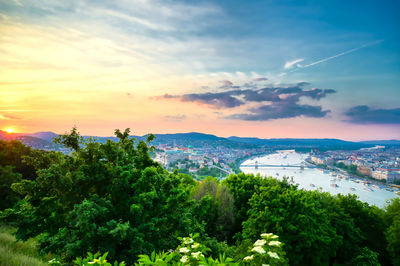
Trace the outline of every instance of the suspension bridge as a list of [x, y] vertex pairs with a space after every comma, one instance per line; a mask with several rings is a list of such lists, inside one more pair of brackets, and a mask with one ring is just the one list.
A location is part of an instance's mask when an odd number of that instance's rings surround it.
[[307, 168], [316, 168], [316, 166], [315, 165], [307, 164], [308, 165], [303, 164], [297, 165], [298, 164], [293, 165], [289, 165], [279, 164], [281, 165], [275, 164], [258, 164], [257, 162], [254, 164], [250, 164], [242, 165], [239, 167], [252, 168], [262, 168], [266, 167], [277, 168], [298, 168], [302, 169]]

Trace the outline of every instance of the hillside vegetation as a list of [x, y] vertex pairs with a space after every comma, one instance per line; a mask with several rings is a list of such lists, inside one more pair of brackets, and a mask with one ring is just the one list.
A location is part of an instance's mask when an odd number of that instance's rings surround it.
[[[301, 190], [287, 180], [280, 181], [276, 179], [244, 174], [231, 175], [221, 182], [213, 178], [206, 178], [201, 182], [177, 171], [170, 173], [150, 158], [152, 134], [145, 140], [136, 141], [129, 137], [129, 130], [115, 132], [118, 141], [107, 140], [105, 144], [81, 137], [75, 128], [69, 133], [59, 137], [56, 143], [72, 150], [71, 154], [30, 150], [18, 142], [1, 142], [0, 160], [2, 197], [5, 192], [0, 218], [2, 222], [16, 227], [15, 238], [25, 241], [35, 237], [41, 254], [47, 256], [51, 255], [63, 263], [86, 265], [90, 262], [99, 264], [106, 254], [108, 261], [124, 261], [128, 266], [138, 262], [147, 265], [188, 264], [223, 265], [231, 264], [254, 265], [265, 263], [272, 265], [400, 265], [400, 199], [394, 199], [384, 210], [360, 201], [353, 195], [343, 195], [333, 196], [328, 193]], [[10, 259], [1, 257], [2, 264]], [[280, 241], [270, 239], [271, 235]]]
[[15, 229], [7, 226], [0, 226], [0, 266], [12, 266], [16, 265], [23, 266], [40, 266], [47, 265], [38, 254], [38, 249], [36, 240], [31, 239], [25, 242], [17, 241], [13, 235], [15, 233]]

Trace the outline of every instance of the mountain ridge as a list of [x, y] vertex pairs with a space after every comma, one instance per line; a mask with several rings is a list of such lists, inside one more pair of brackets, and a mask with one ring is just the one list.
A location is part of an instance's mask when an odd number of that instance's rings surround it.
[[[377, 145], [400, 145], [400, 140], [390, 139], [392, 140], [379, 140], [357, 141], [349, 141], [333, 138], [269, 138], [245, 137], [231, 136], [226, 138], [217, 136], [216, 135], [197, 132], [190, 132], [186, 133], [178, 133], [152, 134], [156, 137], [153, 143], [165, 143], [181, 145], [204, 144], [203, 142], [210, 142], [210, 144], [241, 145], [285, 146], [314, 147], [323, 146], [331, 146], [335, 145], [344, 146]], [[36, 139], [45, 141], [51, 144], [54, 137], [59, 136], [56, 133], [49, 131], [30, 133], [10, 133], [0, 130], [0, 139], [12, 140], [13, 139], [20, 139], [23, 137], [30, 137], [35, 139], [30, 139], [31, 142]], [[116, 140], [116, 137], [112, 136], [107, 137], [93, 136], [84, 136], [85, 139], [92, 137], [96, 138], [98, 141], [105, 142], [107, 139]], [[142, 135], [144, 136], [132, 135], [131, 137], [144, 141], [149, 134]], [[45, 144], [41, 141], [41, 145]]]

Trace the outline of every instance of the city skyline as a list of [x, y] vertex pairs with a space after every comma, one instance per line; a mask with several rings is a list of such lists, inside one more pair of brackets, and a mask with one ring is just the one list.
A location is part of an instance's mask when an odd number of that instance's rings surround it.
[[237, 1], [198, 1], [194, 3], [182, 1], [96, 1], [0, 1], [0, 129], [21, 132], [53, 131], [61, 134], [76, 125], [83, 135], [111, 136], [115, 128], [131, 128], [133, 134], [199, 132], [225, 137], [232, 136], [270, 138], [337, 138], [347, 140], [400, 139], [400, 57], [399, 4], [394, 2], [354, 1], [347, 3], [308, 1], [255, 1], [247, 4]]

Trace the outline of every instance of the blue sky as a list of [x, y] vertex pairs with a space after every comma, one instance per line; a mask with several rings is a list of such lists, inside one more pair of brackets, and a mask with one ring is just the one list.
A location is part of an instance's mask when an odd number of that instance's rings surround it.
[[[0, 97], [0, 127], [12, 126], [21, 131], [49, 130], [64, 131], [75, 123], [85, 132], [107, 135], [115, 127], [126, 127], [133, 124], [138, 133], [159, 132], [198, 131], [223, 135], [240, 135], [264, 137], [337, 137], [349, 139], [400, 138], [400, 17], [400, 3], [396, 1], [162, 1], [158, 0], [116, 1], [46, 1], [0, 0]], [[297, 128], [289, 134], [290, 128]], [[360, 136], [353, 132], [363, 132]]]

